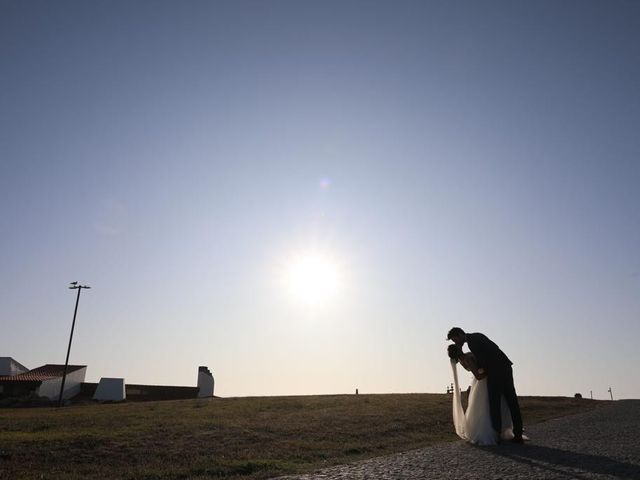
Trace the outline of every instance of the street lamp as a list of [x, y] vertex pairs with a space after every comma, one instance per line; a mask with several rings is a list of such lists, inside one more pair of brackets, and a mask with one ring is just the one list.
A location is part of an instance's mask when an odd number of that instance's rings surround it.
[[74, 329], [78, 306], [80, 295], [82, 289], [90, 289], [90, 286], [79, 285], [77, 281], [70, 283], [69, 289], [78, 289], [72, 325], [66, 359], [60, 392], [59, 397], [58, 407], [62, 407], [63, 394], [66, 378], [69, 358], [72, 340]]

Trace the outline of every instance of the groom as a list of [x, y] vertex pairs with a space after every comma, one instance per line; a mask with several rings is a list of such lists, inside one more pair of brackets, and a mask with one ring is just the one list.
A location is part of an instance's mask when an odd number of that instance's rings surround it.
[[501, 396], [504, 396], [511, 413], [513, 423], [514, 443], [523, 443], [522, 433], [523, 429], [522, 420], [518, 401], [513, 381], [512, 363], [499, 347], [487, 337], [480, 333], [472, 333], [466, 334], [460, 327], [454, 327], [448, 333], [447, 339], [452, 341], [461, 348], [466, 341], [469, 349], [475, 356], [479, 367], [486, 370], [487, 376], [491, 422], [494, 429], [498, 434], [499, 439], [502, 428], [501, 403]]

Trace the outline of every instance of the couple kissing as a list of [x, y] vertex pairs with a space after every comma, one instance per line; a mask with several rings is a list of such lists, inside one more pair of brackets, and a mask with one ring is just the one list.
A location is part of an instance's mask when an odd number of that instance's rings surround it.
[[[456, 433], [465, 440], [478, 445], [495, 445], [504, 440], [509, 440], [515, 443], [523, 443], [527, 438], [523, 436], [523, 426], [521, 414], [513, 379], [512, 362], [497, 345], [482, 333], [467, 333], [459, 327], [454, 327], [448, 332], [447, 339], [453, 342], [448, 348], [448, 354], [451, 360], [454, 379], [453, 404], [453, 417]], [[474, 377], [469, 392], [467, 410], [463, 410], [457, 372], [458, 362], [466, 370], [472, 373]], [[470, 352], [465, 353], [461, 347], [466, 343]]]

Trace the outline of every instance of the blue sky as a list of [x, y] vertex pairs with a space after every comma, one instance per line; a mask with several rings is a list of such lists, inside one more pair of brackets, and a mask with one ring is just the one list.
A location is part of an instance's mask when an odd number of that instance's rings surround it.
[[[12, 356], [29, 367], [63, 362], [75, 298], [66, 283], [76, 280], [94, 287], [82, 294], [70, 362], [88, 364], [88, 380], [117, 375], [135, 383], [194, 384], [198, 365], [209, 365], [217, 379], [216, 392], [222, 396], [364, 392], [440, 392], [452, 381], [443, 339], [451, 325], [485, 333], [495, 340], [515, 363], [516, 386], [520, 394], [608, 396], [639, 397], [640, 263], [640, 3], [625, 1], [601, 2], [21, 2], [0, 2], [0, 322], [0, 355]], [[292, 258], [322, 252], [340, 272], [340, 288], [321, 304], [307, 305], [293, 298], [281, 278]]]

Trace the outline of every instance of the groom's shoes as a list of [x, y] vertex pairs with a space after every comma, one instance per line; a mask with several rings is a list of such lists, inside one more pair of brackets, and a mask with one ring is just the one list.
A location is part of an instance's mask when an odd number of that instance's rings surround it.
[[511, 441], [512, 443], [519, 444], [524, 444], [524, 440], [522, 436], [523, 435], [516, 435]]

